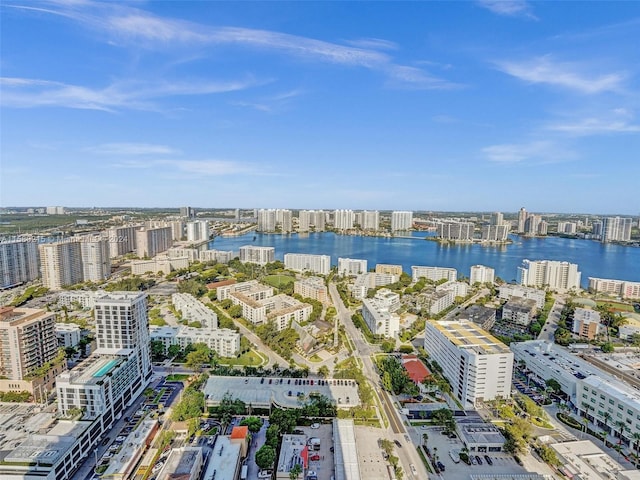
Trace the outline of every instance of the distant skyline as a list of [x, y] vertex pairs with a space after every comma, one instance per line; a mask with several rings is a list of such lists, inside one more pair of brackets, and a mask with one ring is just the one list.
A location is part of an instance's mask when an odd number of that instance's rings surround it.
[[166, 207], [183, 205], [238, 208], [348, 209], [514, 212], [523, 206], [530, 212], [584, 212], [638, 216], [640, 212], [639, 180], [640, 176], [640, 2], [538, 2], [486, 0], [470, 2], [96, 2], [80, 0], [6, 1], [0, 5], [0, 206], [113, 206]]

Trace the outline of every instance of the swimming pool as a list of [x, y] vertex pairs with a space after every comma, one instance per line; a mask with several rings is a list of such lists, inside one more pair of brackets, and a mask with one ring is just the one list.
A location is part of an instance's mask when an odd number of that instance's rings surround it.
[[119, 363], [119, 360], [115, 359], [111, 360], [91, 376], [96, 377], [101, 377], [108, 373], [113, 367]]

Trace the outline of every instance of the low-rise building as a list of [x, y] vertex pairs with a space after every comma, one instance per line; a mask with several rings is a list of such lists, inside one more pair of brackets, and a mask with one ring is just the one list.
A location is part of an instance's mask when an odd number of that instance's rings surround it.
[[437, 315], [453, 305], [455, 300], [455, 293], [449, 289], [444, 291], [440, 291], [426, 292], [419, 295], [421, 303], [425, 305], [431, 315]]
[[593, 292], [605, 293], [623, 298], [640, 299], [640, 282], [633, 282], [621, 280], [605, 279], [593, 277], [589, 277], [589, 290]]
[[537, 308], [542, 309], [545, 303], [545, 291], [525, 286], [505, 284], [499, 287], [499, 298], [509, 300], [512, 296], [535, 300]]
[[175, 308], [180, 312], [183, 319], [192, 322], [199, 322], [204, 326], [210, 329], [216, 329], [218, 325], [218, 321], [216, 313], [190, 294], [178, 293], [174, 293], [172, 296], [172, 302]]
[[476, 283], [494, 283], [495, 279], [495, 271], [493, 268], [481, 265], [473, 265], [470, 270], [470, 284], [473, 285]]
[[513, 296], [503, 305], [502, 312], [502, 319], [523, 326], [528, 326], [534, 318], [536, 311], [536, 304], [535, 300], [518, 297]]
[[395, 275], [399, 277], [403, 274], [402, 265], [384, 264], [376, 264], [375, 273], [382, 274], [388, 274]]
[[245, 282], [228, 284], [219, 286], [216, 291], [218, 301], [222, 301], [230, 297], [234, 293], [239, 293], [254, 300], [260, 300], [272, 296], [274, 292], [272, 287], [261, 284], [256, 280], [253, 280]]
[[436, 282], [445, 278], [448, 281], [455, 281], [457, 278], [457, 270], [453, 268], [440, 267], [434, 266], [411, 266], [412, 274], [412, 281], [416, 282], [422, 277]]
[[287, 269], [300, 272], [310, 272], [322, 275], [328, 275], [331, 268], [331, 257], [327, 255], [304, 254], [298, 253], [286, 253], [284, 256], [284, 264]]
[[467, 423], [457, 422], [457, 429], [464, 445], [468, 450], [470, 454], [478, 453], [497, 452], [502, 452], [504, 445], [505, 439], [498, 427], [490, 423]]
[[612, 479], [625, 480], [638, 479], [638, 472], [634, 469], [627, 469], [622, 466], [593, 442], [589, 440], [579, 440], [552, 444], [550, 446], [555, 452], [561, 465], [560, 470], [566, 478], [576, 478], [594, 480], [608, 480]]
[[309, 298], [325, 303], [329, 303], [328, 289], [323, 279], [319, 277], [306, 277], [302, 279], [294, 281], [294, 293], [300, 295], [304, 298]]
[[373, 298], [367, 298], [363, 299], [362, 310], [362, 317], [372, 333], [375, 335], [381, 335], [387, 337], [395, 338], [399, 331], [400, 325], [399, 323], [400, 319], [398, 315], [394, 313], [399, 307], [399, 295], [387, 289], [380, 289]]
[[222, 264], [228, 264], [235, 256], [233, 251], [224, 251], [212, 249], [208, 250], [200, 251], [198, 258], [200, 262], [214, 262]]
[[411, 379], [418, 387], [422, 388], [422, 382], [431, 376], [431, 372], [429, 370], [421, 360], [415, 355], [402, 355], [402, 364]]
[[67, 324], [63, 323], [55, 323], [55, 331], [59, 346], [65, 348], [71, 347], [75, 347], [80, 342], [81, 338], [81, 331], [80, 327], [76, 324], [70, 323]]
[[105, 472], [101, 475], [101, 479], [108, 480], [124, 480], [134, 478], [136, 472], [135, 468], [150, 445], [158, 429], [158, 424], [157, 420], [152, 419], [150, 420], [145, 420], [132, 432], [127, 436], [120, 451], [111, 458], [108, 466]]
[[594, 340], [599, 335], [606, 331], [606, 327], [600, 323], [601, 320], [599, 312], [594, 310], [579, 307], [575, 308], [572, 326], [572, 332], [585, 339], [590, 340]]
[[640, 320], [634, 316], [629, 315], [625, 317], [626, 323], [623, 325], [619, 326], [619, 338], [626, 340], [630, 340], [634, 334], [640, 334]]
[[307, 445], [307, 439], [306, 435], [293, 435], [285, 434], [282, 438], [280, 453], [277, 464], [276, 475], [276, 480], [290, 480], [290, 472], [295, 465], [301, 465], [303, 475], [308, 466], [308, 457], [309, 453]]
[[203, 343], [220, 357], [234, 357], [240, 352], [240, 334], [234, 330], [228, 329], [224, 329], [196, 328], [184, 326], [150, 326], [150, 340], [162, 342], [166, 353], [171, 345], [178, 345], [183, 349], [189, 345]]
[[132, 275], [143, 275], [147, 273], [157, 274], [158, 273], [168, 274], [175, 270], [178, 270], [188, 268], [190, 261], [188, 257], [173, 258], [165, 257], [157, 257], [150, 260], [135, 260], [130, 263]]
[[357, 277], [352, 288], [352, 295], [357, 299], [362, 299], [366, 297], [369, 289], [371, 289], [395, 283], [399, 280], [399, 275], [391, 273], [380, 273], [369, 272], [361, 274]]
[[203, 448], [187, 446], [173, 449], [170, 452], [166, 462], [156, 477], [157, 480], [197, 480], [201, 478], [202, 471], [204, 467], [204, 463]]
[[458, 317], [461, 320], [468, 320], [477, 324], [485, 330], [489, 331], [495, 323], [496, 319], [496, 309], [479, 305], [471, 305], [461, 313]]
[[201, 478], [220, 480], [225, 479], [235, 480], [239, 478], [242, 462], [242, 450], [240, 444], [231, 440], [230, 436], [218, 436], [209, 458], [204, 476]]
[[468, 294], [469, 286], [467, 283], [454, 281], [448, 281], [435, 287], [436, 292], [447, 291], [451, 291], [454, 295], [454, 297], [466, 297]]

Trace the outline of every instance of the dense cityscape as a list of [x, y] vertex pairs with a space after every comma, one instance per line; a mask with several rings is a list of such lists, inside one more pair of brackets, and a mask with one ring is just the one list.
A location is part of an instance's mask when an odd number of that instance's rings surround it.
[[[332, 256], [314, 236], [407, 241], [444, 250], [463, 248], [474, 241], [505, 255], [521, 241], [579, 241], [638, 253], [638, 217], [515, 213], [451, 213], [396, 211], [247, 209], [210, 210], [187, 207], [173, 210], [30, 208], [7, 208], [2, 212], [0, 344], [0, 417], [3, 421], [1, 478], [92, 479], [261, 479], [460, 478], [556, 478], [581, 474], [635, 478], [640, 434], [640, 380], [635, 376], [640, 342], [640, 280], [636, 260], [628, 278], [587, 277], [585, 289], [579, 264], [553, 259], [521, 259], [513, 283], [500, 278], [491, 265], [472, 264], [467, 272], [445, 265], [371, 263], [369, 251], [360, 250], [361, 258]], [[276, 252], [270, 241], [296, 237], [310, 252]], [[227, 241], [245, 242], [237, 251], [212, 248]]]

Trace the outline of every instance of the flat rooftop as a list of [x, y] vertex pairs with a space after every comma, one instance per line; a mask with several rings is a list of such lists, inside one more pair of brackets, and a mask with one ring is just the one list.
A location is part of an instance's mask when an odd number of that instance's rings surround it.
[[117, 356], [105, 357], [101, 355], [93, 355], [68, 372], [63, 372], [58, 378], [69, 381], [70, 383], [91, 384], [95, 384], [120, 365], [125, 359]]
[[488, 423], [474, 423], [470, 424], [458, 424], [458, 429], [468, 444], [482, 444], [486, 445], [491, 444], [496, 444], [503, 445], [505, 440], [504, 436], [500, 432], [496, 426]]
[[454, 344], [460, 348], [465, 349], [472, 349], [479, 353], [490, 354], [506, 354], [511, 352], [509, 348], [495, 337], [474, 323], [466, 320], [458, 321], [431, 321], [429, 323]]
[[303, 454], [303, 450], [309, 452], [306, 446], [307, 436], [305, 435], [293, 435], [287, 434], [282, 436], [282, 442], [277, 465], [277, 473], [289, 473], [295, 464], [300, 464], [304, 469], [308, 464], [308, 460], [305, 461]]
[[[361, 405], [355, 380], [326, 380], [322, 386], [317, 379], [305, 379], [264, 377], [264, 381], [259, 377], [210, 376], [204, 388], [205, 400], [211, 406], [218, 405], [227, 393], [231, 393], [233, 397], [241, 400], [256, 407], [267, 407], [273, 403], [285, 408], [301, 408], [298, 399], [298, 392], [307, 400], [310, 394], [320, 394], [335, 402], [338, 408], [349, 408]], [[308, 384], [301, 384], [295, 385], [295, 380], [308, 382]]]
[[198, 447], [183, 447], [176, 449], [172, 449], [166, 463], [159, 476], [161, 478], [166, 474], [168, 478], [172, 478], [172, 475], [189, 475], [198, 457], [202, 458], [203, 454], [202, 448]]
[[551, 444], [551, 448], [555, 450], [563, 463], [562, 471], [571, 475], [578, 475], [582, 478], [591, 480], [617, 478], [638, 478], [640, 474], [637, 470], [627, 470], [590, 440], [578, 441]]
[[234, 479], [241, 455], [241, 446], [240, 442], [232, 442], [227, 436], [218, 436], [215, 443], [213, 450], [209, 456], [206, 472], [200, 477], [207, 480], [212, 479], [220, 480], [227, 479]]
[[127, 436], [119, 453], [110, 459], [109, 466], [102, 476], [115, 476], [128, 470], [133, 467], [132, 463], [139, 458], [135, 455], [145, 447], [147, 440], [150, 436], [154, 428], [157, 424], [157, 420], [144, 420], [138, 427]]
[[361, 480], [360, 468], [358, 461], [358, 451], [356, 443], [355, 428], [354, 420], [348, 419], [335, 419], [333, 424], [334, 430], [334, 443], [338, 448], [334, 448], [335, 468], [335, 476], [336, 480]]

